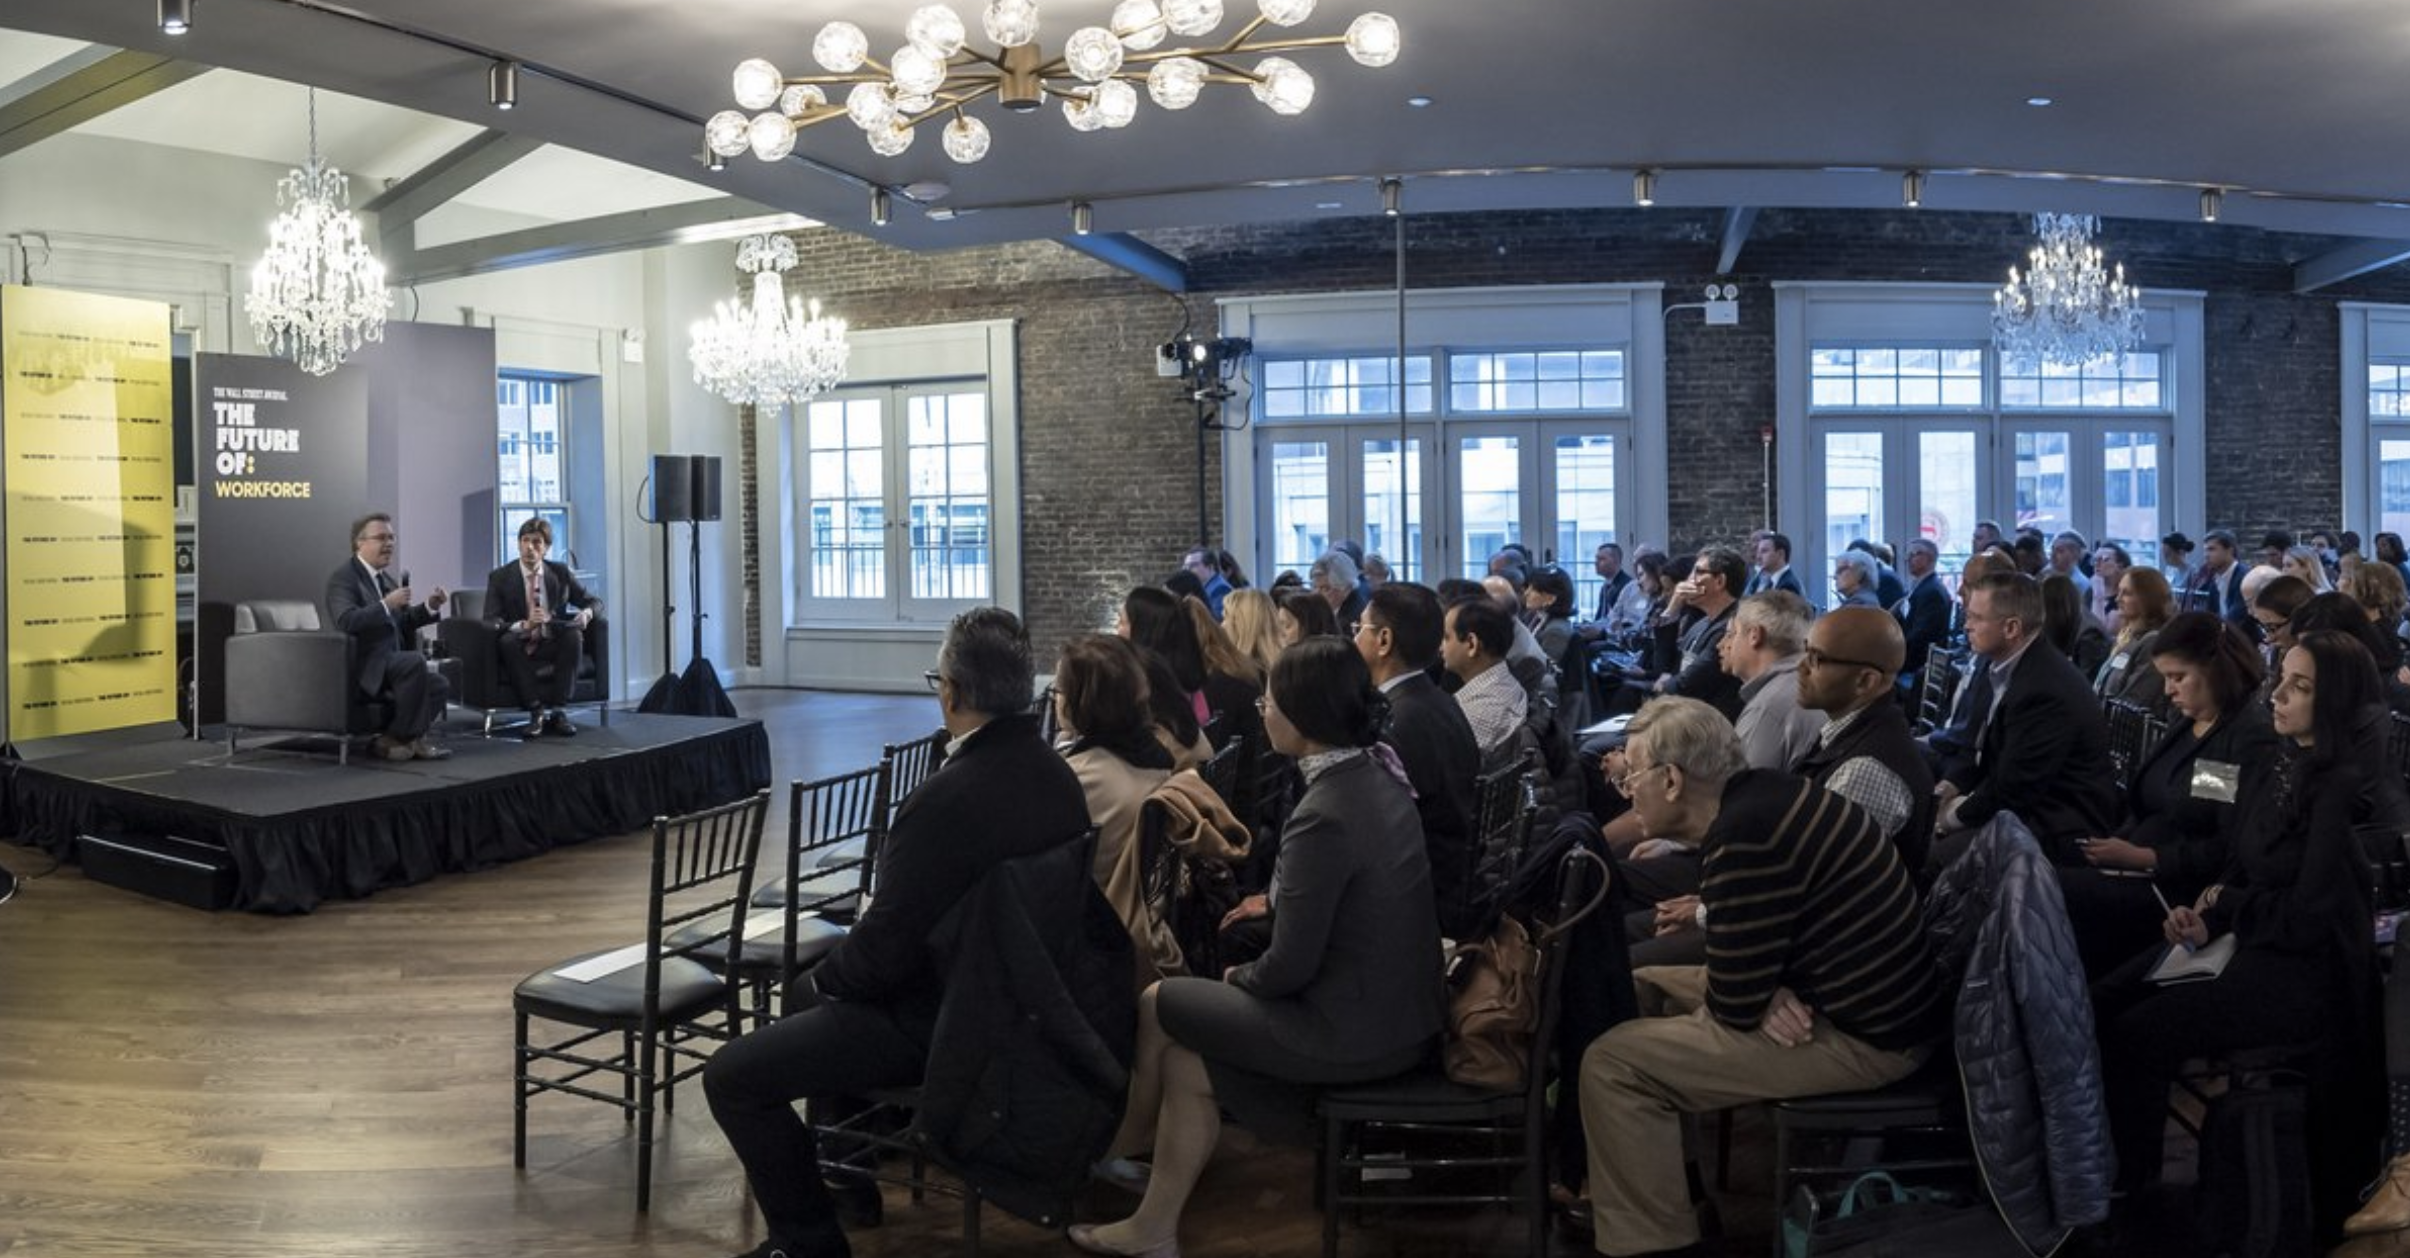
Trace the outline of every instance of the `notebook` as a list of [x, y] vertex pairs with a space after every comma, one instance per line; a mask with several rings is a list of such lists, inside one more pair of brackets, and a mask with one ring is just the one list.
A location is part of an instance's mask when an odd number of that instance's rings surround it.
[[2214, 979], [2222, 972], [2236, 951], [2236, 936], [2228, 932], [2193, 952], [2171, 945], [2160, 962], [2147, 976], [2149, 981], [2163, 985]]

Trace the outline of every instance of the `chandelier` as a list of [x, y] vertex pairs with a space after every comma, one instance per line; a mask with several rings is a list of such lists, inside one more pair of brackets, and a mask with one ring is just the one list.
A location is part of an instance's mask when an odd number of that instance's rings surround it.
[[309, 157], [306, 165], [285, 175], [279, 185], [280, 212], [270, 226], [270, 245], [252, 271], [247, 306], [254, 333], [271, 354], [291, 360], [312, 376], [328, 375], [365, 342], [380, 341], [390, 300], [383, 266], [365, 246], [359, 221], [349, 208], [348, 182], [339, 170], [325, 165], [319, 158], [314, 88], [309, 91]]
[[2007, 286], [1996, 291], [1993, 318], [1994, 345], [2005, 360], [2073, 367], [2132, 349], [2140, 340], [2145, 325], [2139, 290], [2125, 281], [2122, 264], [2104, 270], [2102, 252], [2092, 242], [2099, 225], [2095, 216], [2045, 213], [2033, 216], [2038, 240], [2023, 276], [2012, 265]]
[[[1139, 82], [1158, 106], [1177, 111], [1194, 103], [1208, 83], [1247, 87], [1257, 100], [1282, 116], [1303, 113], [1316, 93], [1311, 74], [1281, 53], [1336, 45], [1366, 67], [1386, 66], [1399, 55], [1399, 26], [1389, 15], [1370, 11], [1355, 18], [1342, 35], [1260, 39], [1264, 26], [1293, 27], [1311, 17], [1317, 0], [1257, 0], [1260, 12], [1227, 40], [1207, 47], [1160, 47], [1169, 37], [1208, 37], [1224, 19], [1223, 0], [1119, 0], [1105, 25], [1075, 29], [1054, 57], [1040, 51], [1038, 0], [987, 0], [981, 26], [997, 47], [993, 54], [968, 46], [963, 19], [943, 3], [920, 7], [907, 20], [904, 42], [883, 65], [870, 57], [867, 34], [850, 21], [829, 22], [813, 41], [813, 59], [828, 73], [788, 78], [766, 59], [747, 59], [735, 68], [732, 88], [740, 109], [722, 111], [706, 121], [705, 140], [713, 154], [729, 158], [750, 150], [762, 161], [778, 161], [793, 151], [798, 129], [842, 117], [858, 125], [877, 154], [895, 157], [911, 146], [918, 123], [946, 116], [941, 145], [955, 163], [976, 163], [989, 152], [990, 128], [964, 107], [991, 95], [1010, 113], [1036, 112], [1050, 96], [1060, 99], [1067, 124], [1079, 132], [1126, 126], [1137, 116]], [[830, 91], [848, 86], [841, 104], [831, 100]]]
[[801, 400], [829, 389], [844, 379], [849, 355], [846, 320], [821, 315], [819, 302], [785, 298], [781, 272], [797, 264], [794, 242], [782, 235], [748, 237], [738, 246], [738, 268], [754, 277], [750, 307], [723, 300], [711, 318], [694, 324], [689, 352], [696, 383], [739, 405]]

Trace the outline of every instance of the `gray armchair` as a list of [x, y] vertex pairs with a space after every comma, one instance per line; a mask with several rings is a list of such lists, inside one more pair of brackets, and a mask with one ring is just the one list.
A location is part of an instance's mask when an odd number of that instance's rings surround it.
[[383, 730], [391, 723], [391, 704], [383, 697], [367, 697], [354, 682], [359, 672], [351, 635], [325, 628], [318, 605], [302, 600], [257, 600], [235, 604], [233, 632], [225, 646], [226, 743], [229, 755], [238, 749], [239, 735], [250, 730], [294, 731], [330, 735], [338, 740], [338, 761], [347, 763], [351, 739]]

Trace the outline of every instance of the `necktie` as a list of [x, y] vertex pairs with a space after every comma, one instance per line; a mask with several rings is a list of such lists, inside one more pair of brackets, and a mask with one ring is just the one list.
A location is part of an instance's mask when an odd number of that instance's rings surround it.
[[[532, 571], [526, 571], [528, 606], [531, 615], [543, 608], [543, 591], [540, 568]], [[536, 652], [539, 642], [545, 635], [543, 626], [537, 626], [528, 634], [524, 643], [525, 652], [531, 655]]]

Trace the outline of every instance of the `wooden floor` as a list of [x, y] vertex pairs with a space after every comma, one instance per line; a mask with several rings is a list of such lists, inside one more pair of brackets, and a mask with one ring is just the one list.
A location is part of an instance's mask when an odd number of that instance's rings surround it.
[[[568, 848], [519, 864], [328, 905], [303, 918], [201, 913], [94, 884], [69, 867], [31, 881], [0, 912], [0, 1252], [13, 1257], [152, 1255], [295, 1258], [522, 1255], [704, 1256], [741, 1252], [761, 1239], [739, 1170], [696, 1093], [686, 1095], [658, 1145], [653, 1211], [633, 1210], [633, 1142], [613, 1110], [569, 1097], [537, 1098], [526, 1172], [511, 1168], [510, 990], [526, 974], [578, 951], [625, 943], [640, 920], [646, 844], [635, 835]], [[1185, 1251], [1206, 1257], [1319, 1252], [1310, 1154], [1258, 1147], [1234, 1131], [1202, 1187], [1183, 1235]], [[738, 706], [769, 723], [778, 782], [873, 763], [880, 744], [936, 728], [930, 700], [744, 690]], [[1350, 1256], [1519, 1253], [1520, 1222], [1497, 1210], [1379, 1221], [1344, 1238]], [[916, 1207], [891, 1192], [887, 1226], [855, 1236], [858, 1255], [922, 1255], [954, 1252], [959, 1209], [938, 1199]], [[999, 1256], [1070, 1253], [1061, 1238], [988, 1211], [986, 1249]], [[21, 875], [42, 873], [44, 856], [0, 843], [0, 863]], [[1100, 1187], [1088, 1204], [1090, 1217], [1116, 1217], [1130, 1202]], [[771, 828], [783, 833], [783, 795]], [[1731, 1252], [1763, 1252], [1760, 1238]]]

